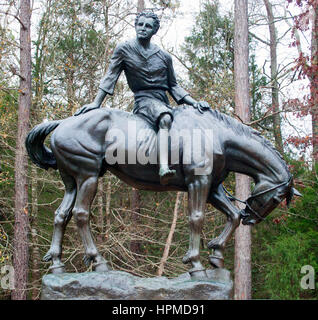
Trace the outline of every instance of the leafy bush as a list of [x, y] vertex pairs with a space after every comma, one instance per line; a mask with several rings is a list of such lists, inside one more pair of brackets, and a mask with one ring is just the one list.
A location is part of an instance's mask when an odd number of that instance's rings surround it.
[[[276, 299], [318, 299], [318, 285], [317, 281], [318, 263], [318, 177], [318, 167], [313, 171], [306, 170], [300, 161], [294, 165], [294, 174], [297, 188], [300, 188], [303, 197], [294, 201], [292, 207], [288, 210], [282, 207], [275, 212], [273, 216], [272, 221], [268, 221], [264, 224], [261, 237], [264, 242], [263, 248], [263, 252], [256, 253], [256, 260], [264, 262], [263, 270], [264, 278], [262, 284], [256, 291], [263, 290], [264, 297], [257, 291], [257, 297]], [[306, 265], [311, 265], [315, 271], [316, 280], [315, 289], [302, 289], [300, 283], [301, 279], [305, 274], [301, 274], [301, 268]], [[297, 185], [297, 181], [303, 181]]]
[[316, 270], [318, 270], [317, 254], [318, 252], [318, 232], [311, 231], [306, 233], [297, 232], [297, 234], [291, 235], [286, 234], [278, 237], [274, 243], [267, 245], [267, 253], [271, 256], [272, 262], [267, 264], [265, 268], [266, 275], [265, 278], [265, 288], [268, 292], [271, 299], [289, 299], [312, 298], [318, 298], [318, 291], [309, 289], [305, 290], [301, 288], [300, 284], [301, 278], [305, 275], [300, 273], [303, 265], [310, 265]]

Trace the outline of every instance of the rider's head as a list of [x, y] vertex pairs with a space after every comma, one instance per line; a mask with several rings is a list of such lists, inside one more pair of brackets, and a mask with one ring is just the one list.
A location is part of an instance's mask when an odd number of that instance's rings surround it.
[[141, 25], [142, 23], [151, 22], [153, 28], [152, 35], [156, 34], [160, 27], [160, 21], [158, 17], [155, 13], [148, 11], [143, 11], [136, 16], [135, 23], [135, 27], [138, 34], [138, 32], [137, 27], [138, 29], [139, 24]]

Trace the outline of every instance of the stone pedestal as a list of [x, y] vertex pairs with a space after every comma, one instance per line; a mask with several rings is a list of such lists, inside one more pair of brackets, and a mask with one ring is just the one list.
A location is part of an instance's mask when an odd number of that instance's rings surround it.
[[125, 272], [117, 271], [111, 271], [103, 273], [92, 272], [86, 273], [76, 273], [50, 274], [43, 277], [41, 299], [44, 300], [225, 300], [232, 299], [233, 283], [230, 277], [230, 272], [225, 269], [217, 269], [213, 270], [207, 270], [208, 280], [191, 280], [190, 276], [187, 272], [174, 279], [169, 279], [165, 277], [143, 278], [137, 277]]

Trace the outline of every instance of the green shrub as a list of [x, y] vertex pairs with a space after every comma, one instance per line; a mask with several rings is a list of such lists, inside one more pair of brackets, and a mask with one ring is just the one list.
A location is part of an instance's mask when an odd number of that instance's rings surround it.
[[318, 232], [314, 231], [309, 232], [305, 233], [298, 232], [294, 235], [286, 234], [278, 237], [275, 242], [267, 245], [267, 253], [271, 258], [271, 263], [266, 264], [265, 269], [265, 287], [271, 299], [290, 299], [313, 298], [318, 298], [317, 283], [315, 290], [303, 290], [300, 285], [301, 278], [305, 275], [300, 272], [303, 265], [311, 265], [317, 272], [318, 268], [317, 256], [318, 250]]
[[[299, 161], [294, 167], [296, 186], [302, 194], [302, 198], [295, 199], [290, 209], [281, 208], [274, 213], [275, 218], [266, 223], [272, 225], [267, 233], [263, 231], [262, 235], [264, 243], [264, 252], [259, 255], [258, 259], [262, 258], [265, 262], [263, 270], [265, 275], [263, 283], [263, 289], [267, 298], [276, 299], [318, 299], [318, 293], [317, 275], [318, 269], [318, 196], [318, 166], [315, 172], [305, 169]], [[315, 289], [302, 289], [300, 285], [300, 281], [305, 274], [301, 274], [301, 268], [306, 265], [310, 265], [315, 269], [316, 281]]]

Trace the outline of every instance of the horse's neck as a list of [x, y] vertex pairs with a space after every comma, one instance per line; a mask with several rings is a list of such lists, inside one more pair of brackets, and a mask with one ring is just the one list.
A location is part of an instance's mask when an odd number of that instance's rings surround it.
[[251, 136], [249, 137], [241, 135], [235, 135], [234, 142], [235, 140], [236, 149], [232, 151], [233, 159], [233, 167], [235, 167], [236, 171], [250, 176], [257, 181], [263, 178], [274, 183], [278, 183], [286, 180], [289, 176], [286, 165], [275, 150], [266, 145], [260, 138]]

